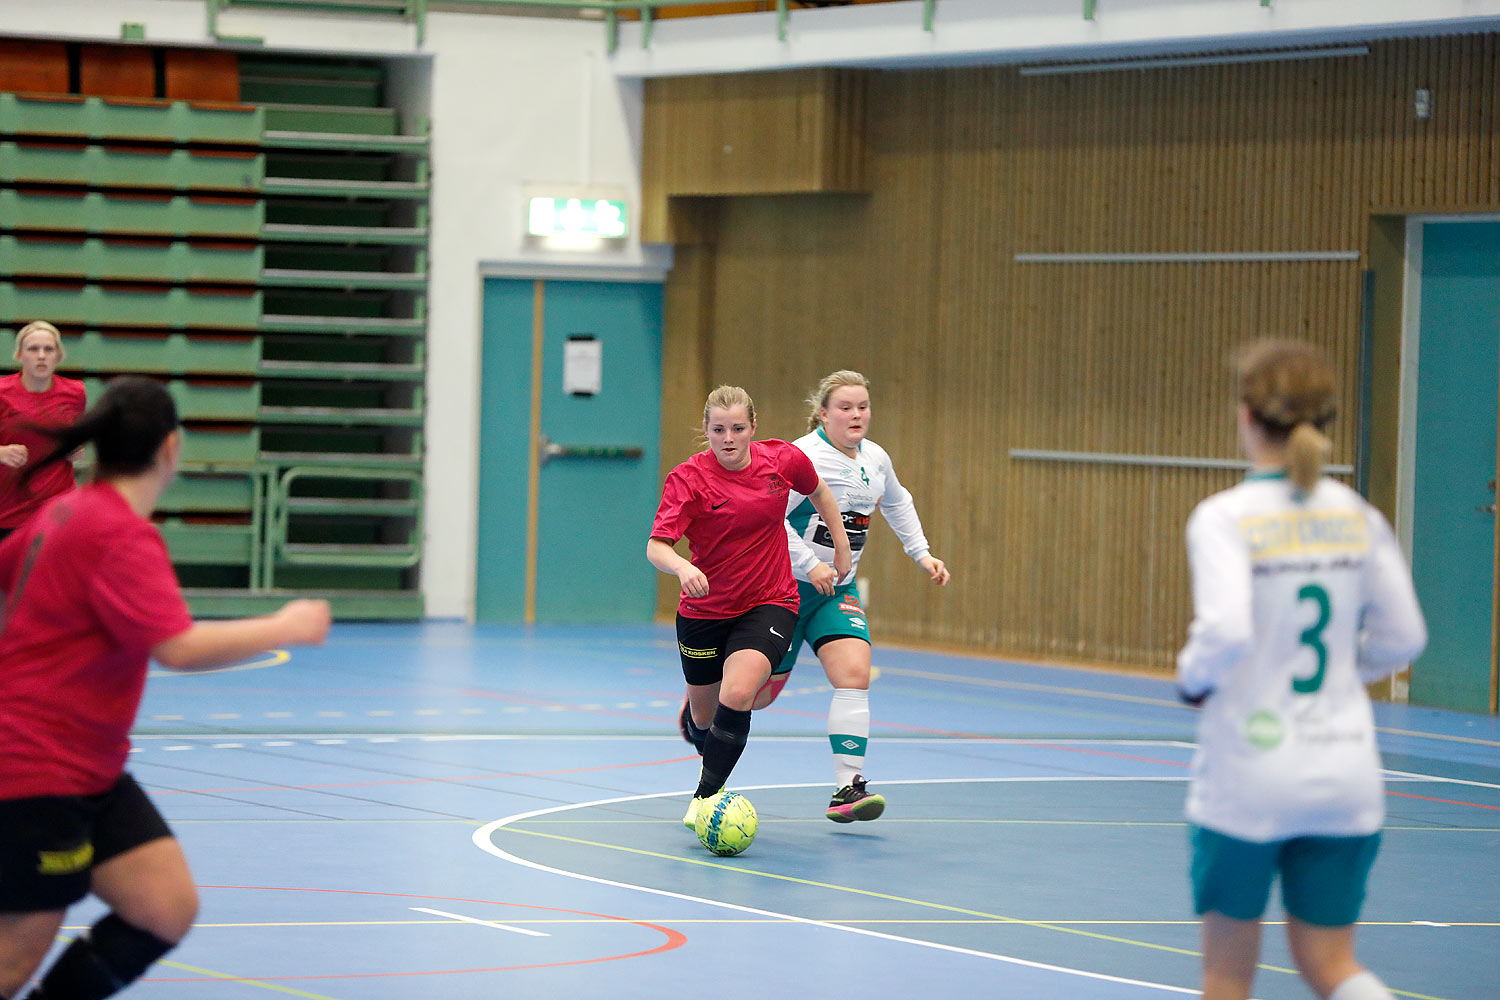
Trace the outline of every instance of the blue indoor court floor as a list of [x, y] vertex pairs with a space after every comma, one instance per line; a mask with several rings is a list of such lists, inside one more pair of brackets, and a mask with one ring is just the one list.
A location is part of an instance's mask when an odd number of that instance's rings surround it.
[[[881, 820], [840, 826], [822, 817], [833, 782], [824, 721], [831, 689], [808, 651], [778, 703], [756, 715], [749, 745], [731, 783], [758, 807], [761, 831], [747, 854], [726, 859], [709, 855], [679, 821], [697, 776], [697, 757], [676, 732], [683, 683], [669, 626], [524, 628], [429, 625], [337, 625], [326, 647], [271, 654], [237, 668], [188, 676], [153, 669], [129, 765], [180, 835], [201, 889], [202, 911], [194, 933], [126, 995], [143, 999], [293, 997], [324, 999], [651, 997], [724, 994], [795, 998], [842, 994], [880, 1000], [934, 995], [1111, 1000], [1197, 992], [1197, 928], [1189, 901], [1182, 805], [1196, 713], [1176, 703], [1168, 680], [876, 646], [869, 780], [890, 802]], [[1390, 814], [1358, 938], [1361, 957], [1402, 997], [1484, 1000], [1500, 993], [1500, 720], [1378, 704]], [[1269, 1000], [1312, 996], [1295, 975], [1278, 927], [1268, 928], [1255, 996]], [[92, 902], [69, 913], [68, 935], [97, 917]]]

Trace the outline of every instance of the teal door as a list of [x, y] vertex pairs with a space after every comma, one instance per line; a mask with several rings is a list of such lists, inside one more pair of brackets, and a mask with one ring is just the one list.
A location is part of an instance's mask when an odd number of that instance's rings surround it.
[[1493, 481], [1496, 475], [1497, 384], [1500, 380], [1500, 223], [1427, 223], [1423, 238], [1413, 514], [1413, 576], [1431, 634], [1426, 652], [1413, 666], [1409, 695], [1413, 704], [1492, 712], [1491, 673], [1495, 526]]
[[655, 572], [644, 559], [645, 544], [658, 499], [662, 287], [658, 283], [546, 281], [487, 279], [484, 290], [476, 617], [480, 622], [614, 623], [651, 621], [655, 608]]

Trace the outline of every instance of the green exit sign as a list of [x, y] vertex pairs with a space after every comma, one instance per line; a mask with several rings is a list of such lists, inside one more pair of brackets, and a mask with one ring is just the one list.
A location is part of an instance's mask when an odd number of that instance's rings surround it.
[[529, 200], [528, 231], [530, 235], [540, 237], [590, 237], [610, 239], [624, 238], [627, 234], [627, 203], [620, 200], [577, 198], [534, 197]]

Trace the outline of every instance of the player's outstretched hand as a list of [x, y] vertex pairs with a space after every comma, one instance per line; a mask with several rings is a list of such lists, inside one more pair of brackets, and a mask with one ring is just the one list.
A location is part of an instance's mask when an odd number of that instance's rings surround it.
[[946, 586], [950, 579], [950, 574], [943, 560], [928, 555], [917, 561], [918, 565], [928, 574], [931, 581], [939, 586]]
[[289, 602], [277, 612], [280, 623], [287, 631], [284, 641], [290, 644], [322, 645], [326, 639], [331, 625], [331, 613], [328, 601], [319, 599], [297, 599]]
[[699, 598], [706, 596], [709, 592], [709, 585], [706, 575], [691, 563], [685, 563], [677, 572], [681, 586], [682, 593], [690, 597]]
[[836, 588], [838, 575], [832, 567], [820, 561], [808, 574], [809, 581], [819, 593], [825, 596], [832, 596]]

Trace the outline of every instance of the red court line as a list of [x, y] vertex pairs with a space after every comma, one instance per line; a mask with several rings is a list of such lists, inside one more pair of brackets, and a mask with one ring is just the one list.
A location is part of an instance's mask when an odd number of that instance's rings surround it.
[[373, 891], [257, 886], [198, 886], [199, 889], [211, 889], [339, 894], [444, 901], [525, 908], [606, 920], [646, 928], [663, 934], [667, 940], [657, 947], [635, 952], [592, 958], [534, 964], [462, 969], [450, 969], [373, 973], [321, 974], [284, 976], [206, 977], [154, 977], [142, 981], [169, 982], [260, 982], [314, 980], [388, 978], [528, 970], [594, 964], [653, 955], [677, 949], [687, 942], [687, 936], [680, 932], [654, 923], [610, 915], [531, 904], [428, 895], [387, 893]]
[[1464, 801], [1418, 795], [1387, 790], [1387, 795], [1414, 799], [1445, 804], [1451, 804], [1500, 811], [1500, 806]]
[[406, 785], [425, 783], [444, 783], [514, 777], [536, 777], [672, 764], [698, 759], [695, 755], [660, 760], [532, 772], [503, 772], [451, 777], [393, 779], [380, 781], [293, 785], [263, 785], [243, 787], [204, 789], [186, 789], [152, 790], [152, 796], [161, 796], [181, 794], [209, 794], [288, 790], [309, 790]]

